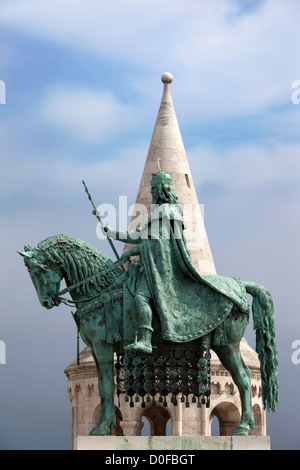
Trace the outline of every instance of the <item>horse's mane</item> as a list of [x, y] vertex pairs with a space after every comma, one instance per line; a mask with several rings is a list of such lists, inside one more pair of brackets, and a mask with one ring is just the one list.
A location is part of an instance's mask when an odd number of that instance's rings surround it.
[[[74, 283], [98, 273], [103, 270], [106, 264], [113, 264], [112, 262], [105, 254], [88, 243], [81, 240], [60, 234], [60, 235], [51, 236], [38, 244], [35, 249], [37, 253], [42, 251], [51, 264], [60, 268], [64, 273], [70, 283]], [[89, 283], [85, 283], [76, 291], [82, 290], [82, 294], [90, 295], [89, 287]]]

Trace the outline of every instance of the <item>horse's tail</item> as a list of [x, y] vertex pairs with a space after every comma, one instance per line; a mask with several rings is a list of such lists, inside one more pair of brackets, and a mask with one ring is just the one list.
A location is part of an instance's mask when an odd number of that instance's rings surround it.
[[278, 392], [277, 369], [278, 364], [277, 355], [276, 337], [274, 313], [274, 306], [272, 298], [270, 294], [265, 288], [254, 282], [244, 282], [246, 292], [253, 296], [252, 308], [254, 327], [256, 331], [256, 351], [258, 355], [260, 363], [262, 388], [262, 397], [264, 409], [275, 411], [275, 407], [278, 402]]

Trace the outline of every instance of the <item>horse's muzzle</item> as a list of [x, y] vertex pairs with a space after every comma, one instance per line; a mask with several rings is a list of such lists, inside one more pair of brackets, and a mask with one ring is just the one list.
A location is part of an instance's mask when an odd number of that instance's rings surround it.
[[42, 301], [42, 306], [46, 308], [46, 309], [50, 309], [55, 305], [53, 300], [49, 299], [46, 299]]

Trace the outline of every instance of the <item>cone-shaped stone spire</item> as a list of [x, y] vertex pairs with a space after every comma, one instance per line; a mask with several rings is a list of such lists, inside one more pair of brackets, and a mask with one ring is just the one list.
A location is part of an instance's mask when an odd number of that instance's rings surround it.
[[[185, 235], [189, 250], [191, 254], [193, 264], [200, 274], [215, 274], [216, 272], [199, 204], [190, 169], [177, 120], [174, 108], [170, 88], [173, 78], [170, 73], [164, 73], [161, 78], [164, 85], [163, 93], [148, 153], [140, 184], [133, 215], [130, 225], [131, 230], [144, 223], [147, 219], [151, 212], [152, 197], [150, 191], [152, 174], [159, 172], [158, 159], [161, 159], [167, 171], [172, 174], [175, 191], [179, 199], [179, 203], [183, 209], [185, 225], [186, 225]], [[148, 212], [141, 213], [141, 207], [146, 207]], [[124, 252], [131, 246], [125, 245]]]

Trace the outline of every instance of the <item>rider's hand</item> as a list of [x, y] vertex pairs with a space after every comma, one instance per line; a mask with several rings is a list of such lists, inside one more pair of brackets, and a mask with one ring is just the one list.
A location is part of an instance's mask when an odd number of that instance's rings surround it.
[[101, 230], [103, 235], [106, 237], [108, 236], [109, 227], [107, 226], [102, 226], [101, 224]]
[[122, 260], [126, 260], [127, 261], [130, 257], [131, 256], [128, 252], [124, 252], [123, 254], [122, 252], [121, 258]]

